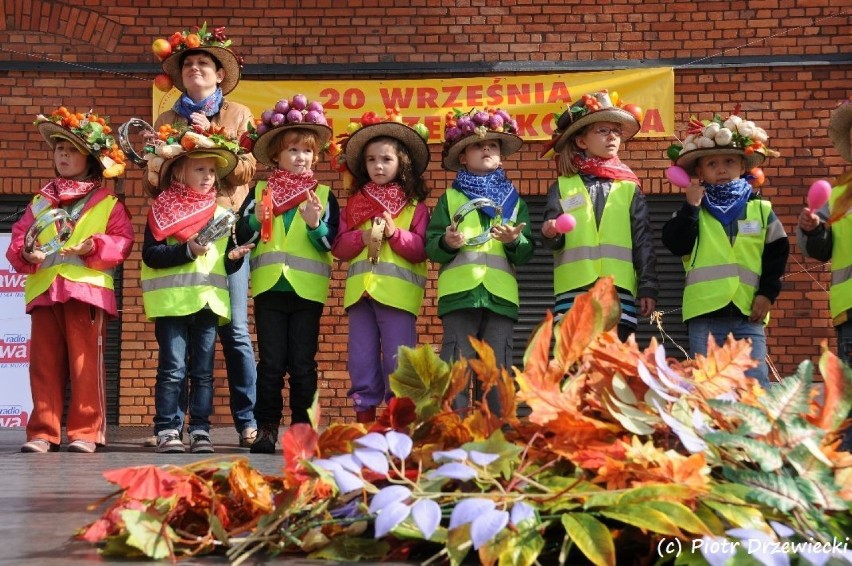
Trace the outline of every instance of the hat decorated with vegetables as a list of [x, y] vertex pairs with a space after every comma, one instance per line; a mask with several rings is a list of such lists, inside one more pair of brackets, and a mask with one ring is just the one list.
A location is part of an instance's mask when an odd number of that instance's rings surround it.
[[221, 179], [230, 174], [237, 165], [238, 156], [243, 150], [236, 141], [226, 136], [223, 129], [212, 126], [207, 132], [196, 126], [191, 127], [162, 124], [156, 134], [156, 139], [147, 144], [144, 149], [149, 183], [159, 191], [164, 190], [171, 180], [171, 169], [182, 157], [200, 158], [211, 157], [216, 159], [217, 176]]
[[102, 169], [103, 178], [114, 178], [123, 175], [125, 171], [125, 155], [112, 135], [108, 117], [99, 115], [91, 111], [84, 113], [73, 113], [63, 106], [59, 108], [49, 115], [38, 114], [34, 123], [51, 148], [54, 148], [58, 140], [63, 139], [71, 142], [83, 153], [88, 153], [95, 157]]
[[240, 138], [240, 144], [246, 151], [251, 151], [259, 162], [271, 167], [276, 167], [277, 156], [270, 155], [269, 151], [278, 136], [290, 130], [297, 129], [308, 130], [316, 136], [319, 147], [325, 149], [333, 134], [332, 128], [328, 125], [323, 105], [317, 101], [309, 101], [305, 95], [298, 94], [289, 99], [282, 99], [277, 102], [274, 107], [263, 112], [257, 125], [249, 124], [248, 129]]
[[447, 113], [445, 124], [442, 165], [446, 170], [457, 171], [462, 167], [459, 161], [459, 156], [467, 146], [489, 139], [494, 139], [500, 141], [501, 155], [505, 157], [517, 152], [523, 144], [523, 140], [517, 135], [518, 128], [517, 123], [506, 110], [487, 108], [480, 110], [474, 108], [467, 112], [463, 112], [457, 109]]
[[224, 72], [224, 77], [220, 85], [223, 94], [228, 94], [236, 87], [240, 79], [242, 59], [231, 50], [231, 40], [224, 34], [225, 26], [209, 29], [206, 22], [201, 26], [192, 31], [188, 30], [177, 31], [167, 39], [161, 38], [156, 39], [152, 45], [152, 50], [161, 62], [163, 69], [177, 89], [185, 93], [185, 86], [183, 82], [181, 64], [184, 54], [190, 53], [203, 52], [208, 54], [220, 63]]
[[829, 136], [841, 157], [847, 161], [852, 161], [852, 148], [850, 148], [850, 128], [852, 128], [852, 96], [850, 98], [840, 103], [836, 109], [832, 112], [828, 130]]
[[625, 103], [616, 92], [609, 93], [606, 89], [592, 94], [585, 94], [561, 114], [554, 114], [556, 125], [550, 144], [555, 152], [560, 152], [571, 137], [576, 133], [588, 125], [599, 122], [611, 122], [620, 124], [623, 132], [622, 141], [627, 141], [633, 137], [639, 132], [643, 118], [642, 108], [634, 104]]
[[667, 155], [675, 165], [684, 169], [689, 175], [693, 175], [697, 160], [705, 155], [732, 154], [744, 157], [746, 171], [750, 171], [761, 164], [768, 157], [779, 156], [778, 152], [772, 150], [767, 147], [768, 136], [765, 130], [759, 127], [752, 121], [743, 119], [739, 114], [740, 107], [738, 104], [733, 113], [725, 118], [716, 113], [711, 119], [699, 120], [694, 116], [690, 117], [686, 136], [682, 143], [672, 144], [667, 151]]
[[420, 175], [425, 171], [430, 160], [430, 155], [427, 143], [429, 135], [428, 127], [420, 121], [411, 126], [405, 124], [398, 107], [387, 109], [384, 119], [374, 112], [367, 112], [363, 114], [359, 121], [351, 122], [348, 126], [342, 142], [342, 153], [336, 159], [337, 169], [341, 170], [346, 169], [351, 170], [356, 162], [362, 158], [364, 148], [373, 140], [380, 137], [390, 137], [400, 142], [407, 150], [410, 156], [415, 174]]

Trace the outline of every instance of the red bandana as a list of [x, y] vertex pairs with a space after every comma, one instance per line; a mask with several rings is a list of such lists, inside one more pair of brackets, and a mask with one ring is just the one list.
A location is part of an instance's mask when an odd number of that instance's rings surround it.
[[216, 208], [216, 191], [212, 190], [205, 194], [200, 193], [181, 183], [173, 181], [171, 185], [156, 197], [150, 208], [148, 216], [148, 224], [156, 240], [161, 241], [172, 235], [183, 244], [204, 226], [214, 215]]
[[595, 157], [587, 157], [579, 154], [574, 156], [573, 163], [578, 170], [580, 174], [591, 175], [602, 178], [631, 181], [639, 185], [639, 180], [635, 173], [616, 156], [610, 159], [606, 159]]
[[317, 186], [318, 182], [313, 176], [312, 170], [302, 175], [281, 169], [277, 169], [268, 179], [267, 185], [271, 193], [273, 204], [273, 213], [277, 216], [295, 207], [307, 199], [307, 191]]
[[58, 177], [40, 189], [40, 193], [51, 202], [53, 206], [64, 205], [70, 202], [77, 200], [92, 191], [100, 187], [100, 180], [90, 181], [79, 181]]
[[349, 227], [359, 226], [364, 222], [373, 218], [382, 216], [384, 211], [388, 211], [393, 218], [397, 217], [408, 201], [403, 189], [399, 184], [393, 183], [378, 185], [372, 182], [368, 182], [356, 193], [350, 197], [346, 207], [346, 220]]

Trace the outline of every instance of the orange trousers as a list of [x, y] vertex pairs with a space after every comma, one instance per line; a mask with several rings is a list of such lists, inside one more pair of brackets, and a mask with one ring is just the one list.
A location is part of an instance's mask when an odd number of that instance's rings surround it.
[[80, 440], [105, 444], [106, 420], [104, 346], [106, 327], [106, 313], [101, 309], [73, 299], [69, 302], [34, 308], [31, 312], [30, 384], [34, 410], [27, 423], [27, 441], [40, 438], [54, 444], [61, 443], [61, 422], [66, 390], [66, 384], [70, 382], [70, 395], [66, 425], [68, 441]]

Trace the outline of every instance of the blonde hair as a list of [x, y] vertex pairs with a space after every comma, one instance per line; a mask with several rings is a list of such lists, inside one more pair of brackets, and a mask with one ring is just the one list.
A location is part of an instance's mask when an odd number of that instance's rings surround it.
[[301, 128], [289, 129], [275, 137], [268, 149], [268, 156], [269, 160], [276, 163], [281, 152], [291, 145], [302, 142], [306, 144], [314, 153], [312, 166], [318, 162], [319, 158], [320, 150], [318, 138], [314, 132], [310, 130]]
[[[165, 184], [161, 182], [156, 186], [148, 187], [146, 182], [146, 187], [151, 198], [155, 198], [167, 188], [171, 183], [176, 182], [185, 184], [185, 177], [187, 164], [194, 158], [193, 155], [183, 155], [174, 159], [178, 159], [168, 170], [169, 178]], [[218, 190], [220, 186], [220, 180], [218, 176], [218, 168], [214, 187]], [[215, 157], [205, 157], [201, 159], [211, 159], [215, 160]]]
[[579, 173], [573, 162], [575, 156], [583, 153], [582, 149], [576, 144], [576, 138], [585, 134], [590, 126], [585, 126], [570, 136], [560, 151], [557, 157], [557, 171], [559, 176], [569, 176]]

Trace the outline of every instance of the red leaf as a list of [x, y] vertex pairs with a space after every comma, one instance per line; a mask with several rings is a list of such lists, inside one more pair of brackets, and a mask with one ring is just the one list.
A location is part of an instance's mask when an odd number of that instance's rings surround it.
[[318, 439], [318, 433], [308, 423], [296, 423], [286, 430], [282, 438], [282, 447], [285, 463], [285, 470], [290, 471], [296, 471], [299, 467], [301, 460], [311, 458], [316, 454]]
[[384, 412], [380, 415], [375, 424], [371, 429], [377, 429], [380, 431], [391, 429], [401, 432], [408, 432], [409, 425], [416, 421], [416, 404], [409, 398], [405, 397], [401, 398], [397, 397], [393, 397], [388, 403], [388, 405]]
[[141, 500], [153, 500], [163, 497], [169, 497], [179, 491], [183, 492], [187, 486], [182, 482], [180, 477], [175, 475], [156, 466], [141, 466], [104, 471], [103, 475], [107, 480], [125, 490], [128, 497]]

